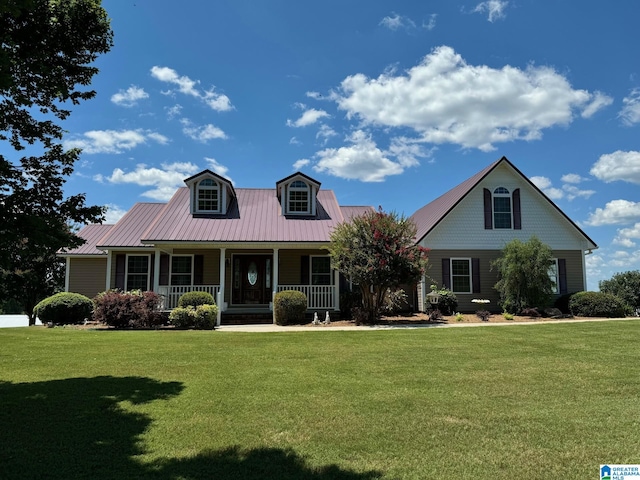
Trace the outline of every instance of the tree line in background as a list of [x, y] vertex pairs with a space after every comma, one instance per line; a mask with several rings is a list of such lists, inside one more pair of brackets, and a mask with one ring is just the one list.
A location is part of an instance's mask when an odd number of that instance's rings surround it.
[[55, 255], [59, 249], [79, 246], [84, 242], [74, 231], [73, 225], [102, 222], [104, 211], [102, 207], [86, 205], [84, 194], [66, 196], [63, 187], [80, 155], [79, 149], [65, 150], [62, 143], [64, 130], [59, 123], [71, 114], [69, 107], [94, 97], [97, 92], [87, 88], [98, 69], [92, 64], [99, 55], [109, 51], [113, 43], [113, 36], [108, 17], [99, 0], [10, 0], [0, 2], [0, 142], [15, 154], [0, 154], [0, 293], [6, 309], [20, 308], [30, 315], [30, 325], [36, 320], [31, 313], [38, 301], [63, 286], [63, 269]]

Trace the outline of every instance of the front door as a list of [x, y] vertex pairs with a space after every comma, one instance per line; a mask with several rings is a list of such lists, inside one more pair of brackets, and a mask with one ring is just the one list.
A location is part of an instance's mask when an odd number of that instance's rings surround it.
[[271, 300], [271, 255], [265, 255], [254, 254], [250, 255], [238, 255], [234, 256], [233, 288], [233, 304], [258, 305], [268, 304]]

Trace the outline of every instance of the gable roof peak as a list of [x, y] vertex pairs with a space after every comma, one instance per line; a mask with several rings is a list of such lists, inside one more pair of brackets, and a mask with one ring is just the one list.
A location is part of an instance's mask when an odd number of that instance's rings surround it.
[[301, 172], [298, 171], [276, 182], [276, 189], [278, 189], [280, 185], [284, 183], [288, 183], [292, 181], [297, 177], [301, 177], [303, 179], [307, 182], [311, 183], [319, 189], [321, 183], [313, 178]]

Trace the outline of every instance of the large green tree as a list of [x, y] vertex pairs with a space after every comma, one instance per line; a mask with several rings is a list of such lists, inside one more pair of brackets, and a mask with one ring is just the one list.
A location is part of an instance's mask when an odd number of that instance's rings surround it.
[[633, 271], [627, 271], [614, 274], [611, 279], [599, 281], [599, 288], [602, 292], [614, 294], [626, 302], [634, 311], [638, 311], [640, 308], [640, 270]]
[[69, 225], [101, 221], [104, 213], [102, 207], [85, 205], [85, 194], [66, 196], [63, 190], [66, 179], [72, 172], [81, 152], [77, 149], [65, 150], [62, 144], [64, 130], [60, 123], [71, 114], [70, 107], [95, 96], [96, 92], [87, 88], [98, 69], [92, 64], [99, 54], [109, 51], [112, 45], [112, 33], [107, 15], [99, 0], [2, 0], [0, 4], [0, 271], [0, 289], [3, 295], [16, 298], [30, 315], [34, 302], [28, 298], [47, 296], [54, 287], [57, 267], [55, 253], [60, 248], [77, 246], [83, 242]]
[[426, 267], [428, 250], [415, 244], [416, 226], [411, 220], [393, 213], [386, 213], [381, 210], [369, 212], [338, 225], [331, 235], [331, 243], [329, 247], [333, 267], [342, 273], [360, 288], [362, 296], [364, 317], [358, 320], [373, 324], [379, 317], [386, 292], [405, 284], [414, 284], [420, 279]]
[[554, 262], [552, 249], [534, 236], [525, 242], [515, 239], [507, 243], [502, 250], [500, 257], [491, 263], [492, 268], [497, 269], [499, 279], [494, 288], [499, 292], [501, 304], [504, 309], [512, 313], [519, 313], [523, 308], [538, 307], [544, 307], [548, 305], [552, 296], [555, 284], [548, 274]]

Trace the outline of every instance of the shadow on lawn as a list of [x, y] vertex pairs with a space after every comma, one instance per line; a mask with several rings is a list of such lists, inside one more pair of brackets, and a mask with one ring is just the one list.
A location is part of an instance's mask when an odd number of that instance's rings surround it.
[[156, 479], [161, 480], [186, 479], [256, 479], [366, 480], [381, 477], [381, 472], [354, 473], [333, 465], [317, 468], [306, 466], [304, 459], [291, 450], [264, 448], [245, 450], [235, 447], [217, 451], [207, 451], [190, 458], [164, 459], [152, 465], [140, 463], [134, 457], [145, 453], [142, 436], [151, 425], [152, 419], [146, 415], [125, 410], [118, 403], [128, 401], [135, 405], [177, 396], [184, 389], [180, 382], [164, 382], [142, 377], [105, 377], [77, 378], [18, 384], [0, 381], [0, 479], [52, 478], [57, 479]]

